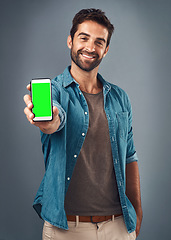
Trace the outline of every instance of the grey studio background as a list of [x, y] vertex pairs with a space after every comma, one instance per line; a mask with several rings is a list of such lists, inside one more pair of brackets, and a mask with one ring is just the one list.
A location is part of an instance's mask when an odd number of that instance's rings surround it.
[[22, 97], [27, 93], [26, 86], [33, 77], [48, 77], [52, 78], [61, 73], [70, 62], [70, 53], [66, 41], [71, 25], [72, 19], [76, 12], [83, 8], [95, 7], [104, 10], [116, 28], [111, 41], [109, 52], [103, 61], [99, 71], [105, 79], [122, 87], [128, 94], [131, 100], [133, 109], [133, 117], [134, 139], [139, 158], [139, 164], [141, 179], [142, 200], [144, 215], [141, 232], [138, 238], [140, 240], [158, 240], [170, 238], [170, 220], [169, 216], [171, 211], [170, 202], [171, 195], [170, 190], [170, 173], [171, 167], [170, 158], [171, 140], [170, 142], [171, 130], [170, 126], [171, 116], [170, 108], [171, 104], [171, 69], [170, 65], [171, 55], [171, 17], [170, 13], [171, 1], [163, 0], [96, 0], [80, 0], [61, 0], [0, 0], [0, 104], [1, 108], [0, 139], [0, 240], [41, 240], [42, 223], [32, 207], [32, 203], [44, 174], [44, 166], [41, 148], [39, 130], [28, 123], [23, 111], [25, 105]]

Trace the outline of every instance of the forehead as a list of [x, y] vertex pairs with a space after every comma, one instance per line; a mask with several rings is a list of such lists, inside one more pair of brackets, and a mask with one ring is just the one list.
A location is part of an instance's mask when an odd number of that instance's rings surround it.
[[104, 38], [107, 42], [108, 32], [107, 28], [102, 25], [99, 24], [93, 21], [86, 21], [78, 25], [78, 29], [77, 30], [76, 35], [78, 35], [82, 32], [87, 34], [94, 38]]

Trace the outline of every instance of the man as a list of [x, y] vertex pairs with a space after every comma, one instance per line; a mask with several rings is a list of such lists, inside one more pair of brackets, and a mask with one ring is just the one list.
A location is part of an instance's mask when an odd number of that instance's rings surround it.
[[65, 69], [64, 73], [58, 76], [52, 80], [53, 113], [54, 115], [53, 121], [47, 122], [33, 122], [34, 115], [32, 112], [33, 105], [29, 95], [25, 95], [24, 99], [27, 106], [24, 111], [30, 123], [40, 128], [41, 132], [42, 147], [44, 155], [46, 170], [45, 175], [36, 196], [33, 206], [41, 218], [44, 219], [43, 239], [74, 239], [86, 240], [102, 239], [111, 240], [136, 239], [139, 233], [142, 217], [142, 213], [140, 191], [139, 172], [137, 162], [137, 157], [133, 141], [132, 124], [132, 117], [131, 106], [127, 94], [121, 89], [115, 85], [106, 82], [98, 72], [99, 65], [103, 58], [108, 53], [110, 40], [114, 27], [102, 11], [98, 9], [83, 9], [74, 16], [72, 29], [68, 38], [67, 44], [71, 52], [71, 66]]

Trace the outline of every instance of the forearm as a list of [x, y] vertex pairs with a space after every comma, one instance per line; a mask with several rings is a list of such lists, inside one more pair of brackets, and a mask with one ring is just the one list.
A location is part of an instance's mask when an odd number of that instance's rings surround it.
[[133, 162], [126, 165], [126, 194], [135, 209], [137, 216], [137, 235], [139, 234], [140, 226], [141, 226], [142, 216], [143, 215], [142, 212], [141, 199], [140, 182], [139, 171], [137, 162]]

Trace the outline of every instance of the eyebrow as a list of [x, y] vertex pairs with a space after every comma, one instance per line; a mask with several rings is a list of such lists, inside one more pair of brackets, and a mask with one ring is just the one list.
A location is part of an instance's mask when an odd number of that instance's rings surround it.
[[[90, 37], [90, 35], [86, 33], [82, 32], [77, 35], [79, 36], [83, 35], [89, 37]], [[96, 37], [96, 40], [103, 41], [105, 44], [106, 42], [107, 41], [103, 38], [98, 37], [97, 39]]]

